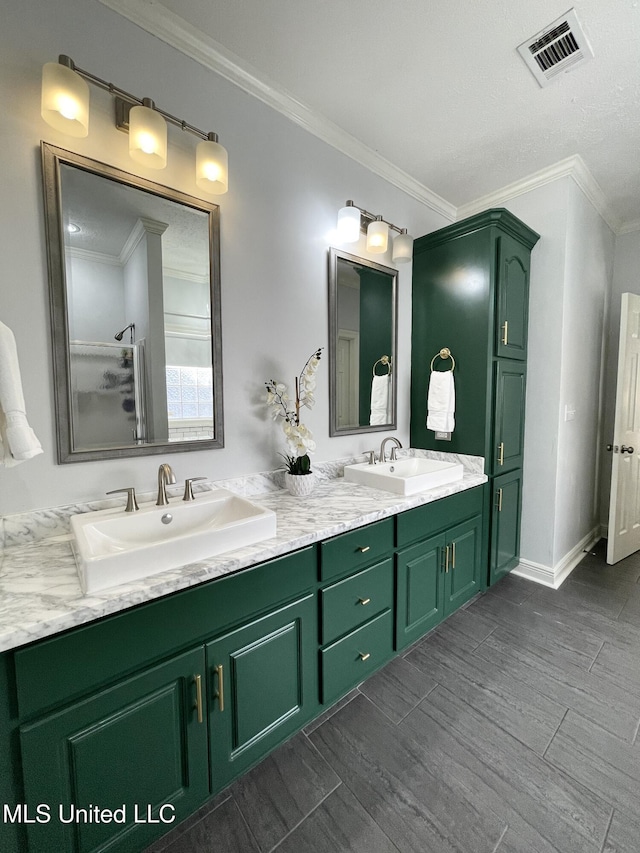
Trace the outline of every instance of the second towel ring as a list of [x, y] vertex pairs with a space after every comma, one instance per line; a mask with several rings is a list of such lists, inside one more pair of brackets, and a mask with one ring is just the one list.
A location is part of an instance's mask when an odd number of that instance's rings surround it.
[[432, 359], [430, 365], [430, 371], [433, 372], [434, 368], [434, 363], [437, 358], [444, 359], [442, 360], [450, 359], [452, 363], [451, 372], [453, 372], [455, 368], [455, 360], [448, 347], [443, 347]]
[[[380, 375], [389, 375], [391, 372], [391, 359], [388, 355], [384, 355], [374, 363], [373, 368], [373, 376]], [[376, 365], [381, 364], [387, 367], [387, 374], [376, 374]]]

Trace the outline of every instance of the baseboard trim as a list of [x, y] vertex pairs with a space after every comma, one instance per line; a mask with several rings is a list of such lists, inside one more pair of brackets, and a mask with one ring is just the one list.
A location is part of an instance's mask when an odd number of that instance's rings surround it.
[[553, 567], [547, 566], [523, 559], [521, 559], [519, 564], [511, 573], [546, 586], [558, 589], [584, 557], [586, 552], [601, 538], [600, 524], [592, 529], [562, 560]]

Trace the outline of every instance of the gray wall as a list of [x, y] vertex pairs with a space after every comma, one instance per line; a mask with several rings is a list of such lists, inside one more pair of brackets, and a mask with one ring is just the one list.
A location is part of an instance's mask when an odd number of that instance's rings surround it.
[[[40, 117], [41, 65], [66, 52], [78, 65], [136, 94], [153, 97], [160, 107], [200, 127], [217, 131], [230, 156], [230, 191], [220, 202], [224, 389], [226, 448], [167, 456], [179, 478], [196, 475], [224, 478], [278, 467], [284, 444], [280, 428], [269, 419], [262, 401], [264, 380], [272, 377], [291, 383], [315, 347], [327, 345], [327, 252], [338, 209], [349, 198], [420, 235], [447, 224], [445, 219], [280, 115], [93, 0], [33, 0], [27, 4], [12, 0], [2, 10], [0, 97], [3, 107], [0, 197], [12, 200], [0, 211], [0, 316], [16, 336], [29, 419], [44, 447], [45, 454], [12, 469], [0, 469], [0, 515], [101, 497], [107, 490], [130, 484], [147, 491], [154, 485], [159, 457], [57, 466], [55, 458], [55, 428], [50, 361], [47, 277], [38, 146], [41, 139], [199, 196], [192, 173], [196, 139], [169, 127], [169, 166], [161, 173], [136, 166], [127, 154], [128, 138], [113, 128], [111, 96], [91, 87], [90, 133], [86, 139], [70, 139], [48, 127]], [[304, 417], [317, 442], [317, 460], [329, 459], [366, 449], [372, 441], [366, 436], [328, 438], [328, 369], [324, 360], [318, 374], [317, 406]], [[407, 445], [409, 433], [410, 296], [411, 264], [404, 264], [399, 275], [399, 439]]]

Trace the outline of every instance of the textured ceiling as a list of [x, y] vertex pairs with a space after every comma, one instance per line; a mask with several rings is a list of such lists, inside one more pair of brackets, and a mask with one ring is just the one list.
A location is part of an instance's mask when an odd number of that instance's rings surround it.
[[399, 4], [381, 0], [233, 0], [152, 0], [138, 0], [158, 9], [164, 8], [219, 45], [242, 67], [295, 97], [456, 206], [463, 205], [578, 153], [603, 191], [616, 218], [623, 223], [640, 221], [640, 0], [580, 0], [574, 5], [596, 58], [541, 89], [516, 52], [515, 48], [568, 10], [567, 0], [404, 0]]

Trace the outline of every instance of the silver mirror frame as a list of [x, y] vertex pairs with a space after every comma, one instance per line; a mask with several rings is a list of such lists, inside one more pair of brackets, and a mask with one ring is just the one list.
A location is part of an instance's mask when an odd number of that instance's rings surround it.
[[[329, 254], [329, 412], [329, 435], [333, 437], [363, 433], [390, 431], [397, 428], [397, 340], [398, 318], [398, 293], [397, 289], [398, 271], [394, 268], [385, 266], [361, 257], [330, 247]], [[355, 265], [372, 269], [389, 275], [392, 280], [392, 295], [393, 315], [391, 319], [392, 327], [392, 350], [390, 354], [392, 359], [392, 402], [393, 420], [390, 424], [339, 427], [336, 401], [337, 385], [337, 361], [336, 354], [338, 334], [338, 263], [342, 259]]]
[[[213, 449], [224, 447], [223, 408], [220, 262], [219, 227], [219, 206], [123, 171], [104, 163], [53, 146], [43, 141], [41, 145], [44, 203], [45, 229], [49, 278], [50, 311], [52, 334], [53, 372], [58, 464]], [[66, 280], [60, 170], [62, 164], [69, 165], [193, 208], [208, 215], [212, 351], [214, 393], [213, 414], [214, 439], [127, 446], [95, 450], [74, 450], [71, 419], [70, 374], [70, 352], [68, 326], [68, 306]]]

